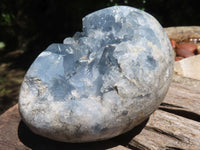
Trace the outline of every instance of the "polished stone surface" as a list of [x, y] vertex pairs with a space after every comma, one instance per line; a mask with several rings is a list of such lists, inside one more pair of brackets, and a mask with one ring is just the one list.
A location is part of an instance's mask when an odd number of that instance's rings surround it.
[[29, 69], [26, 74], [21, 88], [19, 102], [19, 109], [23, 120], [30, 129], [35, 133], [55, 140], [67, 142], [84, 142], [101, 140], [113, 137], [128, 131], [146, 119], [158, 106], [164, 98], [168, 90], [172, 78], [174, 58], [172, 49], [168, 38], [165, 32], [155, 18], [141, 10], [126, 6], [114, 6], [94, 12], [83, 18], [83, 32], [78, 32], [71, 38], [65, 38], [63, 44], [52, 44], [38, 56]]

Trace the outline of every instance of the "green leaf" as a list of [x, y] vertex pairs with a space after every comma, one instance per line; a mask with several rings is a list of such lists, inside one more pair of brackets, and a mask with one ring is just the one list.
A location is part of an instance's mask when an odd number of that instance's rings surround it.
[[5, 47], [5, 43], [4, 42], [0, 42], [0, 49], [3, 49]]
[[12, 19], [13, 15], [8, 13], [2, 13], [1, 16], [1, 20], [0, 24], [4, 25], [8, 25], [12, 23]]

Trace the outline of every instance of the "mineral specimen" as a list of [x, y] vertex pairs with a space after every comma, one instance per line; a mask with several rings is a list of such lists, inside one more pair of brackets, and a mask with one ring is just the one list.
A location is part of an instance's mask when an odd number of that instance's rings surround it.
[[170, 42], [164, 30], [155, 18], [143, 11], [127, 6], [115, 6], [100, 10], [90, 14], [83, 18], [83, 32], [78, 32], [71, 38], [66, 38], [63, 44], [52, 44], [37, 57], [25, 75], [21, 88], [19, 102], [19, 110], [23, 120], [30, 129], [35, 133], [57, 141], [72, 142], [84, 142], [101, 140], [110, 138], [119, 135], [128, 131], [149, 117], [155, 110], [164, 98], [168, 90], [172, 78], [174, 58]]

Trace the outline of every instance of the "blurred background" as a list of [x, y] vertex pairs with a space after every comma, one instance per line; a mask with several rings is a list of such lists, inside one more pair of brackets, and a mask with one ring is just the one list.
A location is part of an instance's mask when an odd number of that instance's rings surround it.
[[152, 15], [160, 22], [163, 27], [178, 26], [198, 26], [200, 23], [200, 0], [58, 0], [1, 0], [0, 3], [0, 114], [2, 113], [11, 106], [17, 103], [20, 85], [23, 79], [25, 72], [40, 52], [44, 50], [49, 45], [52, 43], [61, 43], [65, 37], [73, 36], [74, 32], [81, 31], [82, 22], [81, 21], [84, 16], [96, 10], [115, 5], [125, 5], [132, 6], [145, 11]]

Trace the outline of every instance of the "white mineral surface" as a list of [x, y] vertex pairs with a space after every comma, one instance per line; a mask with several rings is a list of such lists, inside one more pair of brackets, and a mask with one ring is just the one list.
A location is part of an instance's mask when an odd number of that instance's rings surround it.
[[143, 11], [131, 7], [123, 6], [114, 6], [94, 12], [83, 18], [83, 32], [78, 32], [71, 38], [66, 38], [62, 44], [52, 44], [37, 57], [25, 75], [21, 88], [19, 102], [19, 109], [23, 120], [30, 129], [35, 133], [57, 141], [72, 142], [86, 142], [107, 139], [121, 134], [128, 131], [149, 117], [159, 105], [164, 98], [168, 90], [172, 78], [174, 58], [172, 49], [168, 38], [164, 30], [155, 18]]

